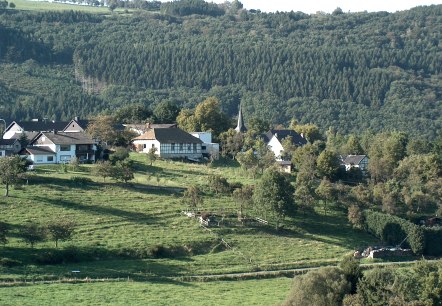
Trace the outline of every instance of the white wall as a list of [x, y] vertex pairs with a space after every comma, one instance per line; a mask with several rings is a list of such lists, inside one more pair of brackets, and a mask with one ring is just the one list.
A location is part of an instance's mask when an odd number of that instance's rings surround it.
[[279, 141], [274, 135], [269, 142], [268, 145], [270, 149], [274, 154], [277, 160], [281, 160], [281, 155], [284, 150], [282, 145]]
[[211, 132], [191, 132], [190, 134], [195, 137], [198, 138], [205, 143], [212, 143], [212, 136]]
[[148, 153], [149, 151], [152, 147], [152, 144], [156, 149], [157, 147], [156, 155], [160, 155], [160, 145], [159, 141], [155, 140], [134, 140], [133, 143], [135, 146], [139, 146], [139, 145], [143, 146], [142, 150], [138, 152], [144, 153]]
[[10, 129], [10, 130], [3, 135], [3, 139], [11, 139], [14, 135], [15, 133], [19, 133], [23, 132], [21, 128], [16, 124], [14, 124]]
[[75, 153], [76, 145], [67, 145], [71, 149], [68, 151], [60, 151], [60, 145], [55, 145], [56, 148], [55, 151], [57, 155], [56, 158], [56, 162], [58, 163], [62, 162], [61, 163], [69, 162], [72, 158], [76, 156]]

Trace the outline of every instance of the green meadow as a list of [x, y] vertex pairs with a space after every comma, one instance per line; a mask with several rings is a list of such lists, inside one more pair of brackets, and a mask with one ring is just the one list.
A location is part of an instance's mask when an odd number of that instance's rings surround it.
[[[170, 161], [158, 161], [149, 167], [143, 154], [131, 154], [136, 170], [135, 179], [129, 184], [120, 184], [108, 178], [104, 181], [92, 173], [92, 165], [84, 165], [75, 171], [63, 172], [60, 166], [39, 166], [30, 178], [28, 184], [12, 190], [9, 198], [0, 198], [1, 221], [7, 223], [10, 229], [8, 245], [0, 246], [0, 258], [15, 259], [17, 264], [0, 266], [1, 298], [0, 303], [22, 304], [31, 296], [42, 297], [31, 301], [41, 305], [58, 295], [62, 296], [58, 301], [93, 304], [102, 302], [102, 295], [114, 300], [115, 304], [122, 304], [126, 296], [135, 302], [146, 301], [158, 305], [155, 299], [162, 299], [164, 304], [202, 304], [219, 292], [226, 291], [227, 299], [217, 296], [215, 302], [220, 305], [244, 304], [269, 305], [283, 300], [290, 286], [290, 279], [280, 278], [265, 280], [242, 280], [223, 282], [188, 282], [193, 276], [301, 268], [335, 264], [356, 248], [377, 242], [370, 236], [352, 229], [347, 223], [345, 212], [335, 207], [325, 216], [320, 209], [315, 213], [299, 213], [293, 218], [286, 218], [283, 231], [275, 231], [271, 226], [252, 224], [243, 226], [236, 219], [237, 204], [227, 195], [216, 195], [207, 188], [208, 175], [217, 174], [226, 177], [230, 183], [255, 184], [234, 162], [229, 160], [218, 162], [211, 166]], [[20, 229], [31, 222], [44, 225], [62, 218], [74, 221], [76, 226], [72, 241], [60, 242], [57, 250], [53, 241], [40, 242], [33, 248], [23, 242], [20, 236]], [[197, 184], [204, 192], [204, 201], [199, 210], [226, 216], [223, 223], [208, 230], [201, 227], [197, 219], [181, 214], [188, 208], [183, 204], [180, 189]], [[68, 284], [28, 284], [34, 281], [55, 281], [74, 278], [83, 279], [124, 279], [129, 281], [119, 282]], [[62, 263], [52, 264], [44, 260], [53, 257], [56, 252], [66, 252]], [[93, 182], [83, 185], [72, 181], [73, 176], [89, 177]], [[202, 300], [193, 300], [191, 292], [197, 292]], [[262, 217], [259, 212], [248, 210], [249, 215]], [[118, 286], [121, 296], [115, 297], [114, 286]], [[76, 300], [76, 296], [89, 298]], [[230, 247], [220, 242], [222, 238]], [[157, 249], [166, 251], [153, 253]], [[235, 303], [233, 299], [243, 299]], [[261, 299], [259, 294], [267, 295]]]

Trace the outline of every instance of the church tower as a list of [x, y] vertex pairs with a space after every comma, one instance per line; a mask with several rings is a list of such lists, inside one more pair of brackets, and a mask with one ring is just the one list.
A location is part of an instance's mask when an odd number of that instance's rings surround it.
[[244, 121], [242, 113], [241, 104], [240, 104], [238, 117], [237, 126], [235, 129], [235, 130], [238, 134], [239, 132], [243, 133], [247, 131], [247, 129], [244, 123]]

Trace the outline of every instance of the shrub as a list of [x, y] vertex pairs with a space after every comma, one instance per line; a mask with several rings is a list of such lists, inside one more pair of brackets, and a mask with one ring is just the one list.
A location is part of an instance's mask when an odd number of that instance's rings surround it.
[[8, 232], [8, 225], [6, 223], [0, 222], [0, 244], [1, 244], [5, 245], [8, 241], [7, 236], [6, 236]]
[[66, 220], [63, 219], [52, 222], [47, 227], [48, 232], [55, 243], [55, 246], [58, 247], [58, 241], [63, 241], [70, 240], [73, 234], [75, 223], [69, 220]]
[[18, 260], [7, 258], [0, 258], [0, 266], [8, 267], [12, 267], [22, 265], [22, 262]]
[[72, 182], [76, 184], [84, 186], [85, 185], [87, 185], [93, 182], [91, 178], [87, 177], [77, 176], [72, 176], [71, 179]]
[[110, 155], [109, 158], [109, 160], [113, 163], [111, 164], [115, 164], [119, 161], [122, 161], [128, 158], [129, 156], [129, 150], [123, 147], [118, 147], [115, 151], [115, 152]]
[[28, 225], [27, 225], [20, 229], [20, 235], [25, 242], [31, 245], [31, 248], [33, 248], [35, 243], [41, 242], [45, 241], [47, 232], [46, 234], [45, 228], [42, 227], [37, 224], [33, 223], [32, 223]]
[[162, 245], [155, 245], [151, 247], [150, 247], [149, 251], [151, 255], [152, 256], [156, 258], [165, 258], [169, 256], [169, 252], [168, 248]]

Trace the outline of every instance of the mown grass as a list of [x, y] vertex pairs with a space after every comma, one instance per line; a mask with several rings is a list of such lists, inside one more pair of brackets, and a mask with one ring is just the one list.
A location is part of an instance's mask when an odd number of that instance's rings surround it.
[[0, 305], [7, 305], [88, 305], [271, 305], [284, 301], [292, 281], [288, 278], [274, 279], [214, 282], [204, 283], [194, 282], [190, 283], [186, 282], [115, 282], [93, 283], [37, 285], [0, 288]]
[[[0, 257], [17, 259], [22, 263], [12, 267], [0, 267], [0, 281], [23, 280], [55, 280], [68, 277], [91, 278], [128, 278], [135, 281], [148, 282], [199, 275], [286, 269], [324, 265], [337, 263], [344, 255], [361, 246], [375, 243], [373, 238], [364, 233], [353, 230], [347, 223], [345, 214], [336, 208], [326, 216], [320, 213], [298, 214], [292, 219], [287, 219], [283, 231], [275, 231], [273, 227], [254, 224], [243, 226], [235, 219], [236, 204], [229, 195], [215, 195], [205, 188], [209, 174], [220, 174], [232, 182], [255, 184], [254, 180], [246, 176], [236, 164], [230, 163], [228, 167], [193, 164], [171, 161], [158, 161], [151, 167], [147, 165], [145, 155], [131, 154], [136, 169], [135, 178], [132, 184], [127, 185], [94, 176], [93, 165], [84, 165], [75, 171], [62, 172], [60, 166], [46, 166], [37, 168], [28, 184], [17, 190], [12, 190], [10, 198], [0, 198], [1, 221], [7, 223], [11, 230], [8, 245], [0, 247]], [[61, 264], [39, 264], [37, 259], [55, 250], [54, 242], [50, 241], [38, 244], [33, 250], [21, 240], [19, 234], [20, 228], [33, 221], [43, 225], [65, 217], [76, 222], [75, 235], [71, 241], [59, 243], [61, 249], [72, 245], [81, 257]], [[155, 187], [186, 187], [193, 184], [201, 186], [204, 191], [204, 202], [200, 210], [227, 214], [224, 223], [208, 231], [201, 228], [197, 220], [185, 216], [180, 212], [186, 209], [181, 200], [181, 193]], [[158, 258], [151, 253], [152, 248], [159, 245], [165, 247], [171, 252]], [[83, 176], [92, 179], [92, 184], [78, 185], [70, 179], [74, 176]], [[79, 288], [84, 291], [83, 286], [57, 285], [53, 288]], [[222, 237], [233, 249], [227, 248], [220, 243]], [[144, 285], [128, 283], [128, 289]], [[73, 270], [80, 270], [78, 274], [72, 274]], [[277, 298], [270, 303], [261, 304], [270, 304], [277, 302]]]
[[[70, 10], [86, 12], [90, 13], [105, 14], [112, 14], [108, 7], [100, 7], [77, 5], [63, 3], [59, 3], [44, 1], [39, 1], [17, 0], [11, 0], [16, 6], [15, 10], [21, 10], [44, 11], [61, 11]], [[114, 11], [114, 13], [122, 13], [126, 10], [119, 8]]]

